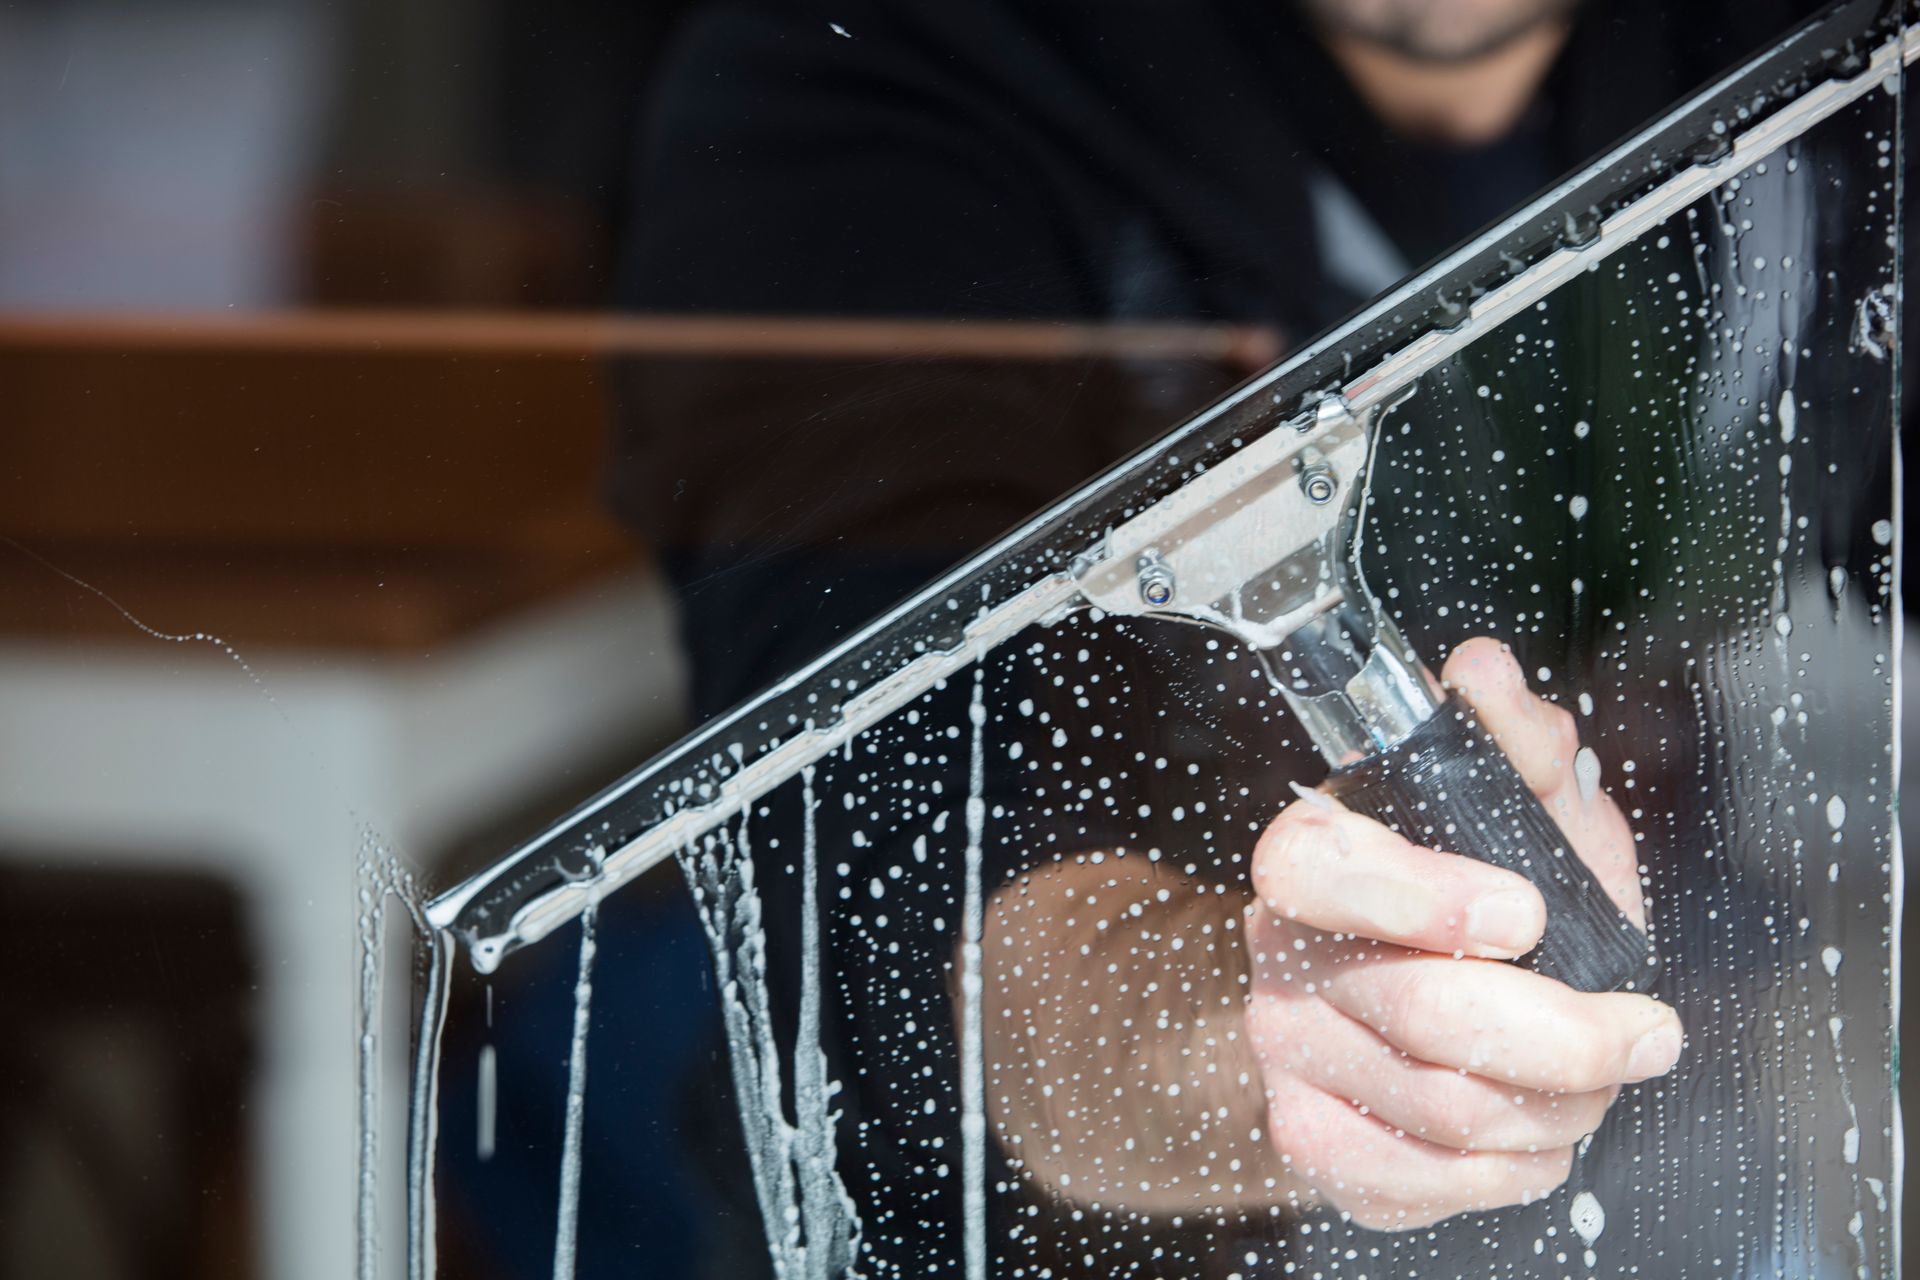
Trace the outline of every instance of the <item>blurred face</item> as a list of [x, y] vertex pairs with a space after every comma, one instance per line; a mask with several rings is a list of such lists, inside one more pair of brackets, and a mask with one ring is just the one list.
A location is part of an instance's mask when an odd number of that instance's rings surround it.
[[1581, 0], [1299, 0], [1305, 12], [1327, 32], [1375, 44], [1417, 61], [1443, 63], [1470, 61], [1499, 50], [1515, 39], [1568, 15]]

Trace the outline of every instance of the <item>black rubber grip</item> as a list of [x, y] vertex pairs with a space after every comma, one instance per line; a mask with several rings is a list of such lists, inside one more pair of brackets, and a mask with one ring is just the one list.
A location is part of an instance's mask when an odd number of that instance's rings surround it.
[[1416, 843], [1472, 857], [1521, 874], [1542, 892], [1548, 920], [1540, 945], [1516, 962], [1582, 991], [1647, 990], [1659, 967], [1650, 939], [1619, 910], [1507, 759], [1479, 724], [1470, 707], [1456, 696], [1398, 745], [1333, 772], [1327, 789], [1351, 810], [1377, 819]]

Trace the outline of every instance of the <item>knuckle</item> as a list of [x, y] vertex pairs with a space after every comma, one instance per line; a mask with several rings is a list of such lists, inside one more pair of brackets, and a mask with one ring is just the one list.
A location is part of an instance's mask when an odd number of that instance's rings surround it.
[[1297, 1042], [1297, 1037], [1291, 1034], [1289, 1012], [1286, 1003], [1267, 995], [1256, 994], [1247, 1001], [1245, 1017], [1249, 1043], [1264, 1074], [1291, 1070], [1294, 1055], [1289, 1051]]
[[1571, 1175], [1573, 1150], [1570, 1146], [1556, 1148], [1542, 1153], [1525, 1163], [1509, 1200], [1514, 1203], [1527, 1204], [1543, 1198], [1562, 1186]]
[[1377, 1230], [1393, 1230], [1408, 1225], [1409, 1198], [1404, 1187], [1398, 1185], [1390, 1178], [1358, 1176], [1355, 1170], [1342, 1167], [1323, 1168], [1319, 1185], [1324, 1198], [1358, 1225]]
[[1485, 1209], [1530, 1203], [1547, 1194], [1565, 1178], [1566, 1173], [1555, 1173], [1555, 1151], [1536, 1155], [1522, 1154], [1486, 1154], [1470, 1162], [1472, 1174], [1463, 1180], [1467, 1185], [1464, 1197], [1472, 1207]]
[[1409, 1189], [1385, 1190], [1370, 1197], [1364, 1209], [1373, 1221], [1361, 1224], [1379, 1230], [1400, 1231], [1413, 1230], [1430, 1226], [1470, 1207], [1468, 1203], [1459, 1203], [1456, 1195], [1422, 1195]]
[[1319, 841], [1319, 826], [1308, 818], [1297, 815], [1298, 804], [1287, 808], [1271, 823], [1256, 844], [1252, 874], [1255, 888], [1263, 903], [1283, 916], [1292, 918], [1298, 909], [1305, 865], [1310, 864], [1313, 846]]
[[1380, 1032], [1397, 1042], [1404, 1048], [1431, 1043], [1455, 1025], [1458, 1002], [1455, 984], [1448, 981], [1449, 975], [1427, 962], [1405, 965], [1394, 979], [1392, 994], [1377, 1012]]
[[1407, 1110], [1417, 1126], [1418, 1135], [1430, 1141], [1457, 1149], [1467, 1149], [1476, 1138], [1483, 1136], [1496, 1116], [1488, 1101], [1488, 1090], [1472, 1078], [1455, 1072], [1436, 1070], [1425, 1077], [1410, 1092]]
[[1282, 928], [1259, 903], [1250, 903], [1243, 915], [1240, 933], [1242, 948], [1250, 964], [1256, 983], [1267, 976], [1268, 971], [1282, 959], [1281, 950], [1284, 944]]
[[1601, 1126], [1619, 1090], [1610, 1088], [1591, 1091], [1561, 1099], [1554, 1099], [1551, 1104], [1561, 1109], [1562, 1128], [1568, 1141], [1577, 1141], [1591, 1135]]
[[1551, 1191], [1565, 1184], [1570, 1177], [1573, 1166], [1575, 1152], [1573, 1147], [1569, 1145], [1556, 1150], [1549, 1155], [1548, 1174], [1552, 1181], [1547, 1190]]
[[1552, 762], [1557, 767], [1571, 767], [1579, 746], [1578, 724], [1573, 714], [1564, 707], [1548, 704], [1545, 720], [1547, 745], [1552, 754]]
[[1312, 1134], [1289, 1130], [1284, 1125], [1276, 1124], [1271, 1133], [1270, 1143], [1284, 1170], [1294, 1179], [1310, 1188], [1323, 1199], [1335, 1201], [1340, 1193], [1350, 1188], [1338, 1146]]
[[1623, 1061], [1623, 1054], [1600, 1030], [1585, 1022], [1569, 1019], [1558, 1037], [1561, 1050], [1554, 1061], [1549, 1086], [1562, 1093], [1584, 1093], [1604, 1089], [1618, 1081]]

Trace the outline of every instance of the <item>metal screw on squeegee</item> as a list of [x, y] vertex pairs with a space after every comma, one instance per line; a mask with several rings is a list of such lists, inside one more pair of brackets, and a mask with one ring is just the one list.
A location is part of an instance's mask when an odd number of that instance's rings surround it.
[[1337, 478], [1331, 466], [1324, 461], [1307, 461], [1302, 467], [1300, 473], [1300, 486], [1307, 499], [1316, 505], [1324, 505], [1333, 499], [1337, 492]]
[[1164, 607], [1172, 602], [1175, 592], [1175, 578], [1170, 568], [1155, 551], [1147, 551], [1138, 557], [1136, 561], [1140, 597], [1149, 607], [1158, 608]]

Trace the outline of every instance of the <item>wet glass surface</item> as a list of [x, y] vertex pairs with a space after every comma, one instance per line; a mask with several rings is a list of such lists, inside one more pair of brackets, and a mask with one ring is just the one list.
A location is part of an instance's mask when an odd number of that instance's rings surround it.
[[[58, 0], [0, 14], [0, 1011], [0, 1276], [599, 1276], [1877, 1276], [1895, 1273], [1896, 672], [1902, 661], [1896, 436], [1913, 400], [1899, 344], [1901, 96], [1884, 43], [1910, 5], [1874, 0], [967, 0], [412, 0], [407, 5]], [[1456, 47], [1503, 13], [1529, 21], [1461, 80], [1375, 73], [1396, 41]], [[1515, 877], [1409, 846], [1332, 808], [1329, 793], [1435, 847], [1493, 858]]]
[[[574, 841], [595, 944], [569, 925], [489, 977], [459, 973], [445, 1064], [443, 1209], [488, 1250], [507, 1235], [466, 1156], [472, 1132], [510, 1122], [566, 1212], [565, 1122], [478, 1084], [503, 1018], [539, 1018], [550, 1058], [566, 1047], [566, 995], [591, 973], [581, 1133], [579, 1247], [645, 1249], [648, 1219], [685, 1194], [709, 1196], [712, 1256], [782, 1275], [1771, 1275], [1879, 1275], [1891, 1269], [1894, 595], [1892, 442], [1898, 370], [1887, 324], [1897, 261], [1898, 95], [1879, 87], [1651, 223], [1466, 340], [1375, 412], [1356, 568], [1416, 652], [1469, 688], [1522, 680], [1569, 719], [1528, 781], [1631, 916], [1643, 911], [1662, 964], [1649, 992], [1677, 1012], [1687, 1038], [1674, 1070], [1580, 1071], [1581, 1017], [1513, 1021], [1436, 975], [1414, 991], [1383, 978], [1405, 959], [1377, 931], [1310, 928], [1266, 891], [1279, 850], [1261, 834], [1325, 774], [1325, 764], [1247, 647], [1220, 629], [1077, 609], [975, 647], [963, 643], [939, 680], [688, 841], [678, 854], [715, 967], [611, 956], [608, 939], [695, 938], [663, 869], [651, 876], [655, 918], [625, 889], [601, 905], [592, 877], [608, 845]], [[916, 654], [912, 619], [895, 636], [824, 669], [823, 684], [750, 710], [696, 748], [673, 807], [696, 811], [733, 770]], [[698, 1156], [669, 1175], [618, 1133], [621, 1094], [646, 1089], [648, 1016], [717, 1019], [728, 1044], [659, 1135]], [[927, 605], [952, 635], [1079, 549], [1063, 521]], [[1199, 472], [1163, 453], [1163, 477], [1134, 490], [1153, 497]], [[668, 1008], [696, 982], [711, 982], [720, 1009]], [[1463, 1025], [1481, 1033], [1460, 1062], [1437, 1044]], [[1510, 645], [1517, 667], [1468, 645], [1478, 635]], [[1339, 881], [1342, 845], [1311, 871]], [[744, 1141], [726, 1131], [726, 1094], [741, 1113]], [[547, 1230], [496, 1247], [544, 1250]]]

